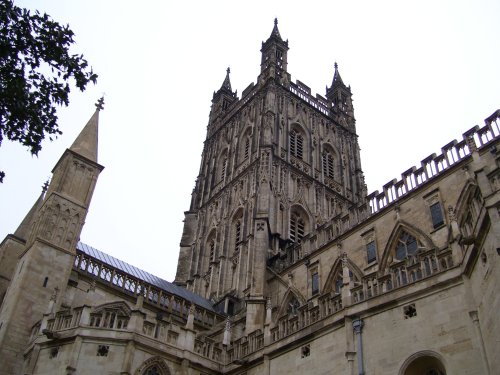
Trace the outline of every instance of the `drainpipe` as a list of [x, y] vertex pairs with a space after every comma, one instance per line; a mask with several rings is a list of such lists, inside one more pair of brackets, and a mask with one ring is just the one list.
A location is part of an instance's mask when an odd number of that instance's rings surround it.
[[356, 336], [357, 346], [357, 354], [358, 374], [360, 375], [364, 375], [363, 358], [362, 336], [362, 329], [364, 325], [364, 324], [361, 318], [352, 321], [353, 329]]

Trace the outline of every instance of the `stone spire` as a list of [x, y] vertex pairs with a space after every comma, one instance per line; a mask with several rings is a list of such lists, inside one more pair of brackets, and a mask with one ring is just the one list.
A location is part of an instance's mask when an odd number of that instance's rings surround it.
[[80, 155], [85, 157], [90, 160], [97, 163], [98, 149], [98, 133], [99, 113], [103, 108], [104, 98], [100, 98], [96, 104], [96, 109], [94, 113], [86, 125], [82, 130], [73, 143], [69, 149], [74, 152]]
[[230, 81], [230, 68], [228, 67], [226, 71], [226, 76], [221, 86], [220, 90], [227, 90], [232, 93], [232, 89]]
[[270, 36], [270, 40], [272, 38], [276, 38], [280, 41], [283, 42], [283, 41], [279, 32], [278, 25], [278, 20], [276, 17], [274, 20], [274, 26], [272, 32]]
[[42, 191], [40, 195], [32, 207], [23, 220], [14, 233], [14, 236], [26, 240], [28, 239], [30, 228], [35, 216], [38, 211], [42, 206], [44, 197], [47, 190], [48, 185], [48, 181], [42, 186]]
[[342, 79], [338, 70], [338, 65], [336, 61], [334, 64], [335, 73], [334, 71], [334, 76], [332, 82], [331, 88], [333, 88], [336, 86], [340, 86], [340, 85], [345, 87], [345, 85], [342, 80]]

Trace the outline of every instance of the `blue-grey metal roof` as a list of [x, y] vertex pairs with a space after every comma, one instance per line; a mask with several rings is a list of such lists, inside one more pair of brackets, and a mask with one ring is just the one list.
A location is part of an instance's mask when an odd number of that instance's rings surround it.
[[151, 284], [167, 292], [168, 293], [176, 295], [204, 308], [211, 311], [215, 311], [215, 310], [210, 301], [196, 294], [149, 273], [112, 256], [81, 242], [78, 242], [77, 249], [90, 256], [106, 264], [122, 271], [136, 278]]

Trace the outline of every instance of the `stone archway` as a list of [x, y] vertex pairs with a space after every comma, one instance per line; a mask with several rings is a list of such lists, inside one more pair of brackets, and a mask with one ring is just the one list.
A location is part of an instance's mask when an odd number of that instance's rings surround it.
[[441, 356], [435, 352], [429, 351], [423, 351], [414, 354], [407, 359], [403, 364], [399, 372], [399, 375], [446, 375], [446, 370]]

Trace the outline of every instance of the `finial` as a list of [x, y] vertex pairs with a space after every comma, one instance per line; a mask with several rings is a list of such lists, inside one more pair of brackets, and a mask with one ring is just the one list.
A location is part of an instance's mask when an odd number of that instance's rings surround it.
[[42, 193], [45, 193], [47, 191], [49, 184], [49, 179], [47, 179], [47, 181], [43, 184], [42, 189]]
[[99, 111], [103, 109], [104, 103], [104, 94], [97, 102], [95, 105], [97, 110]]
[[226, 71], [228, 75], [230, 72], [230, 67], [228, 67]]
[[276, 27], [278, 23], [278, 19], [276, 17], [274, 20], [274, 24]]
[[334, 64], [335, 71], [336, 70], [338, 69], [338, 65], [336, 61]]

